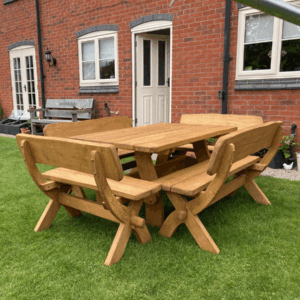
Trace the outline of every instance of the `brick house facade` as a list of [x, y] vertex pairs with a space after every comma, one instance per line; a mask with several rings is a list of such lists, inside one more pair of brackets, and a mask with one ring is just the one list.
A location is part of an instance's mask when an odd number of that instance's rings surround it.
[[[43, 56], [49, 48], [57, 61], [56, 66], [50, 67], [43, 57], [44, 89], [45, 99], [80, 98], [94, 98], [96, 102], [96, 117], [106, 117], [106, 112], [103, 104], [107, 102], [111, 111], [119, 111], [119, 115], [134, 117], [133, 98], [133, 71], [133, 29], [146, 23], [167, 22], [173, 28], [164, 34], [171, 35], [171, 60], [170, 64], [171, 90], [171, 103], [168, 109], [172, 122], [179, 122], [182, 113], [221, 113], [222, 102], [218, 97], [218, 92], [222, 89], [224, 38], [225, 0], [177, 0], [173, 2], [169, 0], [152, 1], [146, 0], [56, 1], [39, 0]], [[229, 64], [229, 76], [227, 114], [242, 114], [263, 116], [264, 121], [283, 120], [286, 133], [290, 133], [290, 126], [294, 123], [300, 127], [300, 104], [298, 79], [294, 77], [286, 82], [273, 78], [236, 80], [237, 47], [239, 10], [236, 1], [231, 2], [230, 45], [229, 52], [232, 59]], [[14, 108], [12, 84], [10, 52], [25, 45], [34, 47], [36, 60], [36, 74], [39, 103], [41, 107], [41, 92], [36, 10], [35, 1], [15, 0], [5, 0], [0, 6], [1, 23], [0, 42], [1, 69], [0, 76], [0, 102], [4, 108], [5, 116], [9, 115]], [[117, 34], [118, 83], [111, 85], [101, 85], [95, 89], [81, 86], [79, 70], [79, 38], [100, 30], [104, 31], [111, 30]]]

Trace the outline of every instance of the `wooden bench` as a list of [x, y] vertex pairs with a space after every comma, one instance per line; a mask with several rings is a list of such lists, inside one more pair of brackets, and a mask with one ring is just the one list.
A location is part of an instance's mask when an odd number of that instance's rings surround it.
[[[258, 116], [244, 115], [222, 114], [183, 114], [181, 116], [180, 123], [185, 124], [211, 125], [224, 125], [236, 126], [238, 130], [244, 128], [263, 124], [263, 118]], [[187, 144], [178, 148], [178, 150], [187, 152], [189, 151], [194, 152], [192, 144]], [[211, 153], [215, 147], [211, 145], [207, 145], [209, 150]]]
[[[147, 243], [151, 238], [144, 219], [138, 216], [144, 198], [154, 194], [161, 190], [160, 184], [145, 181], [129, 177], [123, 177], [123, 171], [114, 145], [77, 141], [69, 139], [20, 134], [16, 136], [19, 147], [29, 172], [39, 189], [51, 199], [36, 226], [34, 231], [41, 231], [50, 227], [61, 205], [63, 205], [71, 217], [80, 216], [82, 211], [119, 223], [119, 227], [105, 262], [109, 266], [119, 261], [122, 256], [133, 229], [140, 243]], [[87, 200], [82, 187], [91, 189], [97, 192], [97, 201]], [[39, 172], [36, 164], [43, 164], [58, 167], [43, 173]], [[69, 194], [72, 190], [74, 195]], [[123, 205], [128, 202], [127, 206]]]
[[[233, 193], [242, 186], [244, 186], [256, 202], [263, 204], [270, 204], [268, 199], [253, 180], [256, 177], [268, 166], [270, 162], [277, 152], [283, 135], [282, 122], [270, 122], [258, 126], [242, 129], [219, 138], [210, 159], [202, 161], [197, 164], [170, 174], [155, 180], [154, 182], [161, 184], [175, 208], [174, 212], [170, 214], [161, 227], [160, 232], [163, 236], [170, 237], [181, 223], [185, 223], [198, 244], [203, 249], [215, 253], [220, 253], [218, 248], [200, 220], [197, 215], [207, 207], [226, 196]], [[250, 155], [260, 150], [269, 147], [270, 149], [261, 161], [259, 157]], [[231, 175], [235, 175], [233, 179], [225, 184], [226, 179]], [[187, 201], [186, 196], [192, 196], [193, 200]]]
[[[46, 103], [46, 107], [43, 109], [36, 109], [32, 108], [28, 110], [30, 113], [31, 133], [36, 135], [37, 131], [36, 130], [37, 126], [43, 126], [48, 124], [66, 122], [75, 122], [78, 120], [85, 120], [92, 119], [94, 115], [94, 99], [48, 99]], [[46, 112], [43, 119], [36, 119], [36, 113], [42, 111]]]
[[[72, 136], [82, 135], [91, 133], [107, 131], [120, 129], [132, 127], [132, 119], [123, 115], [122, 117], [108, 117], [97, 119], [71, 123], [56, 123], [47, 125], [44, 129], [44, 135], [54, 137], [68, 138]], [[129, 150], [118, 149], [118, 154], [121, 159], [128, 157], [134, 156], [134, 152]], [[131, 162], [125, 163], [122, 165], [124, 170], [130, 169], [136, 167], [135, 161]]]

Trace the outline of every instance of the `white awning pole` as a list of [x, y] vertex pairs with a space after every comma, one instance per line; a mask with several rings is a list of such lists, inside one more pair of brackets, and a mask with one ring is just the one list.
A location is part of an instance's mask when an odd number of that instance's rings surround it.
[[268, 14], [282, 19], [300, 26], [300, 8], [299, 8], [295, 6], [284, 2], [280, 0], [238, 0], [237, 2], [241, 3], [250, 7], [258, 9]]

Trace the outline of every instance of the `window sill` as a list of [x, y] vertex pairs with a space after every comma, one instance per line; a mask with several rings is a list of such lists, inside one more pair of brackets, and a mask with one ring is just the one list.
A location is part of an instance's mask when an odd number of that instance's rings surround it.
[[114, 93], [118, 93], [119, 91], [119, 86], [117, 85], [113, 86], [113, 85], [109, 86], [90, 86], [80, 87], [79, 92], [79, 94], [99, 94]]
[[292, 78], [288, 79], [270, 79], [248, 80], [236, 80], [234, 90], [238, 91], [257, 90], [285, 90], [300, 89], [300, 78]]
[[4, 0], [4, 5], [9, 4], [16, 1], [18, 0]]

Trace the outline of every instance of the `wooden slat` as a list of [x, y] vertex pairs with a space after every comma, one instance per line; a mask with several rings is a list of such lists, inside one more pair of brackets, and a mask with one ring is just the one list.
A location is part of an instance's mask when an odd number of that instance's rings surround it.
[[163, 190], [170, 191], [172, 186], [184, 180], [202, 173], [206, 172], [209, 161], [210, 160], [206, 160], [193, 166], [174, 172], [168, 175], [155, 180], [154, 182], [161, 184]]
[[77, 109], [81, 109], [85, 108], [88, 109], [92, 109], [94, 105], [94, 99], [90, 98], [88, 99], [48, 99], [46, 103], [46, 108], [57, 109], [73, 109], [75, 106], [76, 108]]
[[71, 169], [87, 173], [92, 173], [91, 164], [91, 152], [94, 150], [99, 151], [103, 158], [103, 164], [106, 175], [108, 178], [116, 180], [121, 180], [123, 176], [123, 170], [118, 156], [115, 147], [111, 145], [78, 141], [69, 139], [50, 137], [28, 135], [26, 134], [20, 134], [16, 136], [19, 147], [22, 140], [27, 140], [30, 144], [30, 148], [35, 162], [43, 164]]
[[[126, 176], [120, 181], [116, 181], [108, 179], [107, 181], [111, 189], [115, 195], [126, 198], [132, 200], [139, 200], [156, 193], [160, 191], [161, 187], [159, 184]], [[67, 184], [74, 185], [78, 185], [90, 189], [97, 191], [98, 189], [93, 175], [80, 172], [68, 169], [62, 168], [57, 168], [52, 170], [47, 171], [42, 174], [45, 179], [51, 180]]]
[[112, 214], [109, 210], [104, 209], [103, 206], [90, 200], [78, 198], [79, 197], [72, 196], [65, 194], [60, 194], [59, 197], [59, 203], [91, 214], [119, 223], [120, 223]]
[[88, 120], [79, 122], [66, 123], [62, 124], [60, 123], [47, 125], [44, 129], [44, 133], [46, 136], [59, 137], [69, 137], [75, 135], [87, 134], [108, 131], [119, 129], [132, 127], [132, 119], [125, 116], [120, 117], [109, 117], [92, 120]]
[[216, 134], [220, 135], [228, 133], [236, 130], [236, 127], [228, 127], [224, 126], [216, 127], [217, 126], [207, 127], [202, 126], [199, 129], [191, 127], [187, 133], [187, 131], [174, 134], [176, 135], [169, 135], [165, 137], [155, 141], [147, 142], [147, 141], [143, 143], [134, 145], [134, 151], [141, 151], [153, 153], [154, 152], [161, 152], [170, 148], [175, 148], [183, 144], [196, 142], [200, 140], [203, 140], [216, 135]]
[[193, 124], [212, 125], [210, 124], [218, 125], [222, 125], [227, 126], [225, 125], [236, 126], [239, 130], [244, 128], [263, 124], [263, 120], [262, 117], [256, 116], [247, 115], [219, 114], [182, 114], [181, 117], [180, 123], [185, 124]]
[[[179, 150], [190, 152], [194, 152], [194, 149], [193, 144], [186, 144], [182, 146], [180, 146], [176, 149]], [[214, 147], [215, 146], [209, 145], [207, 145], [208, 150], [211, 152], [213, 151]]]
[[114, 145], [118, 148], [138, 151], [151, 153], [156, 152], [156, 153], [185, 144], [189, 142], [193, 142], [213, 136], [218, 135], [225, 134], [236, 130], [236, 127], [228, 126], [205, 126], [197, 125], [175, 124], [165, 124], [161, 123], [152, 125], [134, 128], [119, 130], [112, 136], [109, 132], [88, 134], [86, 135], [72, 136], [72, 138], [77, 139], [98, 142], [110, 143]]
[[[47, 118], [51, 117], [54, 118], [71, 119], [72, 117], [72, 110], [56, 110], [52, 109], [54, 110], [49, 110], [45, 112], [45, 117]], [[92, 114], [90, 113], [92, 112], [84, 112], [86, 113], [81, 113], [77, 114], [77, 118], [80, 119], [91, 119]]]
[[[215, 175], [211, 176], [206, 173], [209, 160], [206, 161], [179, 171], [170, 174], [154, 181], [161, 184], [163, 190], [170, 191], [184, 195], [189, 196], [193, 196], [204, 190], [215, 177]], [[233, 164], [228, 175], [228, 177], [254, 164], [259, 161], [259, 157], [249, 156]]]
[[178, 157], [173, 158], [165, 163], [164, 163], [160, 165], [155, 165], [155, 168], [158, 178], [165, 176], [179, 170], [184, 169], [193, 165], [197, 164], [198, 162], [195, 158], [183, 155]]
[[214, 150], [212, 154], [210, 163], [208, 167], [208, 174], [212, 175], [217, 172], [222, 158], [227, 145], [231, 143], [235, 145], [235, 149], [234, 162], [239, 160], [260, 150], [271, 146], [273, 139], [278, 128], [282, 127], [282, 121], [276, 122], [269, 122], [264, 124], [260, 126], [255, 126], [250, 128], [246, 128], [229, 134], [218, 139]]
[[31, 119], [31, 123], [36, 124], [40, 124], [44, 125], [59, 123], [69, 123], [73, 121], [71, 120], [66, 120], [50, 119]]

